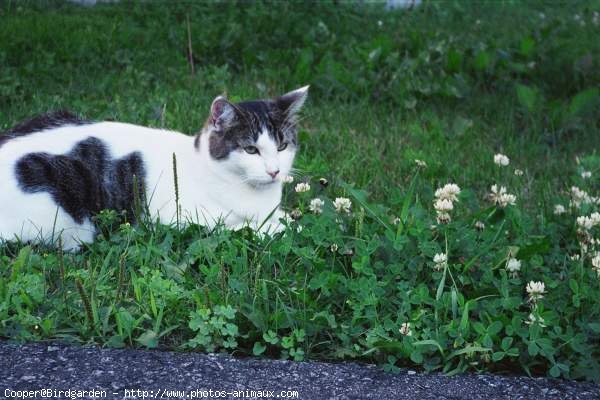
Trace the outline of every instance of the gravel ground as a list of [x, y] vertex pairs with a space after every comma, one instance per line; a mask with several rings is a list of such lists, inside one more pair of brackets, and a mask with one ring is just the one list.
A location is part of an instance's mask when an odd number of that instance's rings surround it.
[[[558, 399], [600, 399], [600, 385], [550, 379], [467, 374], [453, 377], [446, 377], [440, 374], [423, 374], [405, 370], [398, 374], [388, 374], [374, 366], [349, 363], [298, 362], [260, 359], [237, 359], [224, 355], [151, 351], [126, 349], [122, 350], [67, 346], [54, 344], [31, 344], [19, 345], [0, 341], [0, 399], [7, 399], [26, 394], [33, 398], [36, 393], [18, 393], [24, 391], [49, 389], [66, 391], [61, 396], [55, 391], [43, 393], [46, 398], [93, 398], [90, 394], [76, 391], [92, 390], [105, 391], [104, 397], [99, 391], [96, 396], [109, 399], [175, 398], [179, 399], [208, 398], [211, 390], [214, 398], [250, 398], [251, 391], [262, 392], [252, 398], [343, 399]], [[36, 398], [45, 398], [39, 391]]]

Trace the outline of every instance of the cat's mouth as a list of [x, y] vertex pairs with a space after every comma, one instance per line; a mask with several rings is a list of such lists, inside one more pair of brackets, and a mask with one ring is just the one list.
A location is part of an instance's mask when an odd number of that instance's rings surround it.
[[272, 185], [278, 181], [275, 179], [271, 180], [260, 180], [250, 181], [249, 184], [254, 187], [259, 189], [262, 188], [268, 187]]

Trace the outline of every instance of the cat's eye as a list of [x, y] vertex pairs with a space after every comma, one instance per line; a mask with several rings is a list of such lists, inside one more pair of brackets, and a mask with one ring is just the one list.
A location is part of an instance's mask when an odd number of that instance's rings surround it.
[[282, 151], [286, 149], [288, 145], [287, 143], [281, 143], [279, 147], [278, 146], [278, 151]]
[[254, 146], [247, 146], [243, 148], [247, 153], [252, 154], [258, 154], [259, 152], [259, 150]]

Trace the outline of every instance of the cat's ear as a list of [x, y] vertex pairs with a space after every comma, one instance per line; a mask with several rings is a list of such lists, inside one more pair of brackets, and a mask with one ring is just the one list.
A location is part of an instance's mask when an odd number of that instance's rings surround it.
[[210, 111], [209, 122], [217, 132], [223, 132], [235, 124], [237, 116], [235, 106], [229, 102], [222, 96], [218, 96], [213, 100]]
[[278, 106], [281, 112], [288, 118], [293, 118], [295, 115], [302, 107], [307, 97], [308, 93], [309, 86], [308, 85], [290, 92], [283, 95], [275, 99]]

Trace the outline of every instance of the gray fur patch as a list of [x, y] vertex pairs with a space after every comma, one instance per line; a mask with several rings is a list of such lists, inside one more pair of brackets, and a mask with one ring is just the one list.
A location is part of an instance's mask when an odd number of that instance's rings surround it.
[[14, 138], [20, 137], [48, 129], [68, 125], [83, 125], [93, 123], [93, 121], [83, 120], [73, 113], [65, 110], [49, 113], [32, 118], [17, 125], [6, 132], [0, 135], [0, 147], [5, 143]]
[[[134, 208], [136, 198], [143, 202], [143, 192], [145, 173], [144, 163], [140, 153], [133, 152], [120, 159], [111, 159], [104, 143], [97, 138], [91, 137], [78, 143], [69, 153], [62, 155], [54, 155], [41, 152], [28, 154], [19, 159], [14, 167], [20, 188], [27, 193], [48, 192], [56, 203], [62, 208], [79, 224], [104, 209], [112, 209], [126, 212], [126, 218], [134, 223]], [[137, 180], [137, 188], [134, 187], [134, 175]]]

